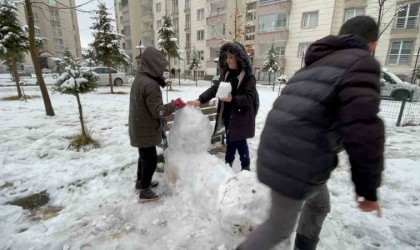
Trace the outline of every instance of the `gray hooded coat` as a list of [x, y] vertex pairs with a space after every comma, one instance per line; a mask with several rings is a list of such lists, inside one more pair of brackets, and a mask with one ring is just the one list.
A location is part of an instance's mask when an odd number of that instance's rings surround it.
[[145, 148], [158, 145], [162, 139], [162, 118], [171, 114], [176, 110], [175, 104], [169, 103], [164, 105], [162, 99], [162, 94], [160, 86], [164, 87], [164, 81], [162, 77], [164, 71], [168, 63], [162, 54], [156, 49], [152, 47], [148, 47], [142, 54], [141, 64], [131, 88], [130, 96], [129, 117], [129, 128], [130, 144], [134, 147]]

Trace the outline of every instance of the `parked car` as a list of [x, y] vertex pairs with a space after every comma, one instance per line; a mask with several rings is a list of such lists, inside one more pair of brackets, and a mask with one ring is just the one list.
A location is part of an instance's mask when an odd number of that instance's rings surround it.
[[402, 81], [399, 77], [394, 74], [388, 69], [382, 67], [381, 72], [381, 96], [391, 97], [395, 99], [406, 99], [410, 97], [411, 91], [414, 91], [414, 99], [418, 99], [420, 93], [420, 89], [418, 86]]
[[[86, 69], [90, 69], [94, 72], [99, 76], [99, 79], [98, 84], [101, 85], [109, 85], [109, 79], [108, 68], [106, 67], [101, 66], [97, 66], [95, 67], [85, 68], [86, 71]], [[126, 73], [122, 72], [119, 71], [113, 68], [110, 68], [111, 72], [112, 79], [112, 83], [116, 86], [120, 86], [124, 84], [128, 84], [129, 82], [128, 78]]]

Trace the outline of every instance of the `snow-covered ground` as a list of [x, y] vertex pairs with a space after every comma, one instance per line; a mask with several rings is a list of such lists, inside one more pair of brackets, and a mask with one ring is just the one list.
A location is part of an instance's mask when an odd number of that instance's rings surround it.
[[[87, 127], [102, 147], [85, 152], [75, 152], [67, 149], [68, 143], [67, 137], [78, 133], [80, 128], [76, 98], [68, 95], [49, 94], [56, 114], [53, 118], [46, 115], [38, 86], [25, 86], [25, 94], [37, 97], [27, 101], [0, 101], [0, 249], [192, 249], [234, 249], [244, 238], [248, 229], [263, 220], [269, 206], [268, 189], [256, 181], [254, 171], [259, 137], [267, 115], [278, 93], [269, 86], [257, 85], [261, 102], [256, 127], [256, 137], [249, 140], [252, 172], [240, 172], [240, 163], [236, 160], [232, 170], [223, 163], [223, 154], [212, 156], [197, 147], [197, 151], [182, 150], [200, 145], [195, 139], [172, 145], [172, 151], [167, 151], [167, 159], [172, 159], [166, 169], [177, 172], [176, 177], [163, 173], [156, 173], [153, 178], [161, 182], [156, 191], [163, 195], [159, 202], [140, 204], [133, 188], [136, 174], [137, 150], [130, 146], [127, 130], [128, 108], [130, 86], [117, 87], [113, 90], [127, 93], [110, 95], [108, 87], [101, 87], [97, 91], [81, 96]], [[374, 214], [361, 212], [357, 209], [346, 156], [340, 154], [340, 166], [334, 171], [329, 183], [331, 195], [332, 210], [325, 222], [318, 249], [420, 249], [420, 127], [394, 127], [395, 121], [387, 120], [386, 163], [380, 195], [383, 217], [378, 219]], [[10, 201], [46, 190], [50, 197], [47, 212], [34, 214], [17, 206], [7, 205]], [[199, 81], [197, 88], [194, 81], [186, 83], [182, 81], [179, 88], [177, 78], [174, 82], [174, 90], [168, 93], [168, 100], [180, 97], [184, 100], [193, 100], [210, 85], [209, 81]], [[186, 121], [178, 120], [170, 140], [180, 142], [181, 138], [192, 139], [192, 135], [203, 135], [186, 120], [200, 118], [191, 108], [180, 110]], [[0, 87], [0, 98], [16, 95], [16, 88], [12, 87]], [[163, 91], [165, 101], [167, 92]], [[245, 227], [234, 226], [238, 223]]]

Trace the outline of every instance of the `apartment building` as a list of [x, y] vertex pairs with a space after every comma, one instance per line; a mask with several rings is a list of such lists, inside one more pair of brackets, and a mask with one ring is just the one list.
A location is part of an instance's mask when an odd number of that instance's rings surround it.
[[[38, 56], [41, 67], [44, 71], [47, 71], [53, 67], [52, 61], [48, 59], [52, 57], [63, 58], [64, 54], [64, 49], [69, 48], [75, 57], [82, 57], [79, 30], [76, 11], [75, 8], [75, 0], [41, 0], [32, 3], [32, 7], [34, 14], [35, 28], [35, 32], [37, 36], [45, 37], [47, 39], [42, 50], [38, 51]], [[24, 72], [32, 73], [34, 70], [31, 58], [28, 53], [25, 59], [25, 63], [20, 66], [19, 71]], [[19, 18], [23, 25], [27, 25], [27, 21], [23, 5], [19, 5]]]
[[[125, 46], [127, 53], [132, 54], [133, 62], [136, 54], [141, 53], [139, 49], [128, 48], [128, 44], [138, 44], [140, 40], [144, 46], [156, 45], [158, 37], [157, 32], [162, 23], [162, 16], [166, 13], [171, 15], [182, 56], [185, 60], [175, 60], [170, 64], [185, 73], [187, 61], [193, 51], [197, 52], [202, 61], [202, 67], [199, 71], [199, 77], [213, 76], [217, 74], [217, 60], [220, 43], [224, 40], [231, 40], [235, 38], [244, 45], [253, 63], [254, 72], [258, 79], [267, 79], [266, 75], [259, 71], [266, 57], [267, 50], [274, 44], [281, 70], [280, 74], [284, 74], [290, 77], [303, 66], [305, 53], [311, 43], [327, 35], [337, 35], [342, 24], [347, 20], [357, 15], [369, 15], [377, 19], [378, 15], [378, 1], [372, 0], [231, 0], [116, 0], [121, 9], [118, 18], [117, 27], [125, 32], [126, 28], [121, 21], [130, 22], [136, 20], [130, 26], [130, 36], [126, 36]], [[400, 75], [410, 75], [411, 69], [415, 66], [420, 44], [419, 19], [419, 12], [420, 0], [387, 0], [385, 4], [382, 18], [381, 35], [375, 55], [383, 66]], [[399, 5], [405, 5], [401, 12], [396, 12]], [[131, 15], [135, 10], [139, 10], [141, 14]], [[122, 1], [128, 3], [123, 6]]]

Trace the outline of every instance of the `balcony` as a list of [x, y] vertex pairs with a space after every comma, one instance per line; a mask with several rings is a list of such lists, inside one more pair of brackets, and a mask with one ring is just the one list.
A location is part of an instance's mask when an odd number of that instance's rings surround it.
[[[274, 36], [275, 35], [276, 39], [283, 40], [288, 40], [289, 36], [289, 31], [287, 27], [286, 28], [280, 29], [273, 29], [270, 31], [264, 30], [266, 31], [257, 31], [255, 38], [256, 43], [261, 42], [269, 41], [272, 40], [273, 34]], [[274, 34], [273, 33], [273, 32], [277, 32]]]
[[220, 16], [226, 14], [226, 10], [224, 9], [225, 10], [215, 11], [208, 14], [208, 18], [216, 16]]
[[191, 12], [191, 8], [190, 7], [186, 7], [184, 10], [185, 15], [186, 14], [190, 14]]
[[275, 3], [283, 1], [284, 0], [260, 0], [259, 3], [260, 7], [262, 5], [266, 5]]
[[142, 32], [142, 35], [145, 36], [154, 36], [154, 30], [152, 29], [148, 29], [150, 30], [146, 30]]
[[416, 37], [418, 32], [419, 32], [419, 19], [416, 17], [412, 17], [407, 19], [405, 18], [398, 18], [395, 22], [392, 28], [391, 33], [392, 34], [413, 34], [414, 39]]
[[140, 20], [142, 22], [153, 22], [153, 13], [149, 13], [147, 14], [141, 15]]
[[345, 0], [344, 6], [345, 8], [360, 7], [365, 6], [367, 4], [367, 0]]

